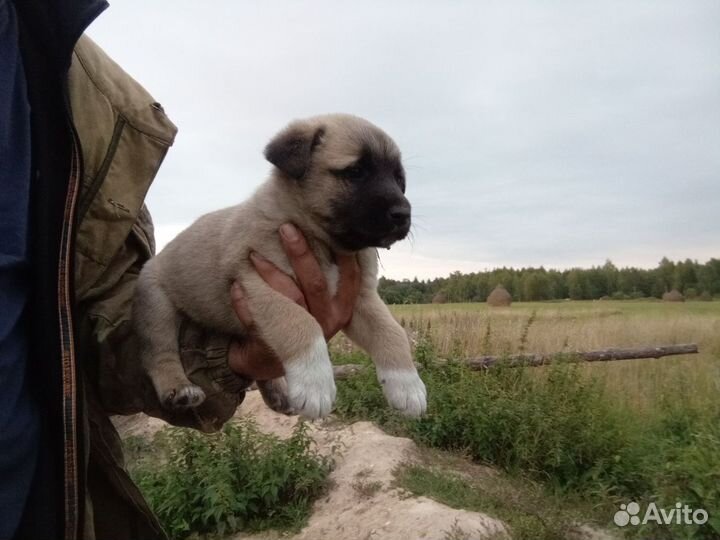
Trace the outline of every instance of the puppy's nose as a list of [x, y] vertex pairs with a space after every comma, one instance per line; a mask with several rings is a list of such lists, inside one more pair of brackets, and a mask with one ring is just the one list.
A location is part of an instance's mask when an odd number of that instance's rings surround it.
[[407, 203], [401, 203], [390, 208], [389, 213], [390, 219], [394, 225], [400, 227], [408, 225], [410, 221], [411, 216], [411, 212], [410, 207]]

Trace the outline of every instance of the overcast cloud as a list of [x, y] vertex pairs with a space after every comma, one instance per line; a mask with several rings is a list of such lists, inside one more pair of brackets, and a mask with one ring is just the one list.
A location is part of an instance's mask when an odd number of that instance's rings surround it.
[[720, 1], [577, 2], [387, 1], [383, 2], [123, 0], [115, 2], [91, 27], [88, 33], [159, 100], [181, 130], [148, 196], [160, 245], [205, 212], [233, 204], [249, 196], [270, 170], [260, 152], [269, 138], [293, 118], [329, 112], [349, 112], [368, 118], [391, 134], [403, 151], [415, 223], [414, 238], [382, 254], [385, 275], [397, 278], [430, 277], [507, 265], [556, 267], [589, 266], [611, 258], [617, 265], [655, 266], [661, 257], [706, 259], [720, 252]]

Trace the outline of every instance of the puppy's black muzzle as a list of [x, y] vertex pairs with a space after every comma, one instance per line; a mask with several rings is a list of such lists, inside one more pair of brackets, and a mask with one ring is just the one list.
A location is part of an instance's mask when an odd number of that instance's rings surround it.
[[392, 206], [388, 212], [389, 220], [397, 229], [409, 228], [411, 219], [411, 208], [409, 202], [405, 199], [399, 204]]
[[411, 224], [411, 206], [398, 184], [390, 178], [358, 185], [350, 197], [345, 197], [334, 206], [336, 219], [332, 222], [333, 235], [340, 245], [347, 249], [354, 251], [370, 247], [390, 247], [393, 243], [406, 237], [409, 232]]
[[379, 221], [379, 226], [375, 233], [376, 240], [375, 245], [381, 247], [388, 247], [393, 243], [406, 237], [409, 232], [411, 224], [411, 205], [403, 195], [401, 198], [389, 206], [382, 217]]

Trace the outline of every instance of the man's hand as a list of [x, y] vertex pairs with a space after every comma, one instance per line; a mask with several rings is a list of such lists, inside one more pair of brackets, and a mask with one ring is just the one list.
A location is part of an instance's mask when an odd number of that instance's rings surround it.
[[[339, 280], [336, 296], [330, 296], [327, 280], [301, 232], [291, 224], [284, 224], [280, 229], [282, 243], [298, 282], [280, 270], [273, 264], [256, 253], [251, 254], [251, 259], [258, 274], [274, 289], [308, 310], [319, 323], [327, 340], [349, 324], [360, 287], [360, 271], [355, 255], [338, 255]], [[231, 289], [232, 304], [238, 317], [251, 332], [250, 337], [242, 342], [235, 342], [231, 345], [228, 361], [229, 367], [240, 375], [253, 380], [265, 380], [280, 377], [284, 374], [281, 362], [252, 330], [253, 322], [241, 286], [236, 282]]]

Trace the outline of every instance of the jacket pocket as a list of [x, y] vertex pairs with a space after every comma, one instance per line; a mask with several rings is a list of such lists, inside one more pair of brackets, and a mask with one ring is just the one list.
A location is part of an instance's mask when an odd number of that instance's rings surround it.
[[[104, 174], [98, 174], [86, 189], [81, 200], [86, 202], [79, 210], [81, 214], [76, 240], [76, 295], [79, 300], [85, 300], [88, 293], [102, 285], [103, 289], [113, 285], [106, 280], [109, 266], [125, 266], [118, 258], [146, 258], [153, 252], [151, 223], [143, 202], [149, 188], [168, 149], [167, 144], [133, 128], [129, 123], [114, 131], [118, 136], [112, 138], [113, 152], [108, 151], [102, 167]], [[139, 244], [140, 253], [128, 253], [129, 236], [134, 236]], [[128, 265], [136, 262], [127, 260]], [[103, 284], [97, 283], [102, 278]]]

